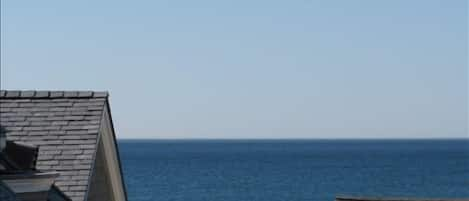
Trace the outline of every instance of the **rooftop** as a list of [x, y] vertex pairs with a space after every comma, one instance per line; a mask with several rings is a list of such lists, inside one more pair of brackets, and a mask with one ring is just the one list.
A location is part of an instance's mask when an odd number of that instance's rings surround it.
[[108, 92], [78, 91], [12, 91], [0, 90], [0, 126], [6, 134], [8, 140], [20, 143], [29, 144], [38, 147], [38, 154], [35, 168], [40, 171], [57, 172], [61, 175], [56, 179], [55, 185], [74, 201], [83, 201], [89, 185], [96, 152], [100, 127], [106, 107]]
[[0, 98], [5, 99], [16, 99], [20, 98], [24, 99], [39, 98], [43, 99], [56, 98], [104, 98], [108, 97], [108, 92], [94, 91], [38, 91], [30, 90], [26, 91], [10, 90], [0, 90]]

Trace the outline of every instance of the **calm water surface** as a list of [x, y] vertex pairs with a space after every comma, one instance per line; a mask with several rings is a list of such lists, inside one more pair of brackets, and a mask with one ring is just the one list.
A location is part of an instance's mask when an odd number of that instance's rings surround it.
[[237, 140], [231, 141], [215, 140], [174, 141], [166, 140], [120, 140], [119, 147], [129, 201], [303, 201], [333, 201], [335, 195], [446, 197], [469, 197], [469, 140], [394, 140], [390, 141], [376, 140]]

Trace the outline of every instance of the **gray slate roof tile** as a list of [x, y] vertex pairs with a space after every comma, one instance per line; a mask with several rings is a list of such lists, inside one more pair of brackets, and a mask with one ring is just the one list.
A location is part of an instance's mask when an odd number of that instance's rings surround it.
[[20, 93], [21, 97], [34, 97], [35, 93], [35, 91], [24, 91]]
[[20, 96], [20, 91], [6, 91], [5, 97], [16, 97]]
[[62, 191], [74, 201], [83, 201], [86, 193], [87, 186], [90, 182], [90, 173], [92, 169], [93, 158], [96, 151], [99, 129], [103, 112], [108, 96], [108, 92], [76, 91], [69, 92], [59, 91], [10, 91], [0, 90], [0, 126], [6, 131], [7, 139], [34, 145], [39, 147], [36, 169], [46, 171], [58, 171], [60, 175], [55, 184]]

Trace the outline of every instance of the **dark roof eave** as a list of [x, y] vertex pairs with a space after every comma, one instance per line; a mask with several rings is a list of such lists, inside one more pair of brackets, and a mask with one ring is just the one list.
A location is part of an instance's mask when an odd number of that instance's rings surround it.
[[10, 180], [29, 179], [35, 179], [50, 178], [54, 178], [59, 176], [59, 173], [57, 172], [13, 172], [15, 173], [7, 174], [1, 174], [0, 177], [1, 180]]

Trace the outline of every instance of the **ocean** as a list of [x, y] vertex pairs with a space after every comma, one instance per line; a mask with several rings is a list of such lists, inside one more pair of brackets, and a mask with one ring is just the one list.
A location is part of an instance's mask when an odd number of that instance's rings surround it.
[[119, 140], [118, 144], [129, 201], [333, 201], [336, 195], [386, 197], [390, 196], [407, 197], [441, 197], [456, 198], [469, 197], [469, 140], [457, 140]]

